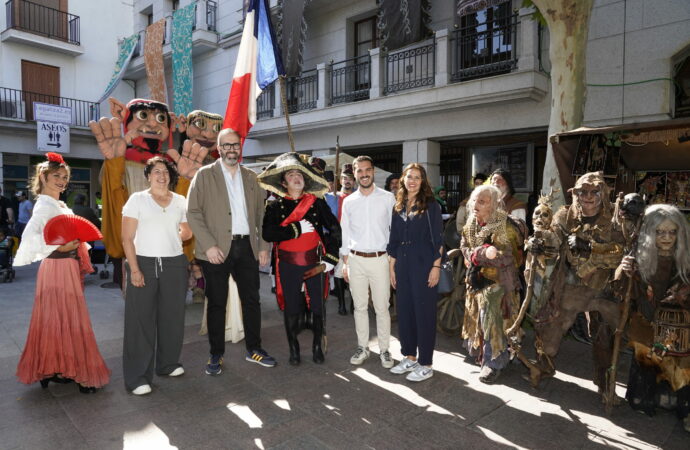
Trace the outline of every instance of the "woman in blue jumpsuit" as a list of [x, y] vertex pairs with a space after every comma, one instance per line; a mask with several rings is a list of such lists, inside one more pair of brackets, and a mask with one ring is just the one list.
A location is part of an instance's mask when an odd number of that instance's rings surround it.
[[403, 360], [390, 371], [395, 374], [408, 373], [406, 379], [413, 381], [423, 381], [433, 376], [432, 357], [435, 344], [438, 293], [436, 287], [439, 279], [442, 254], [442, 220], [440, 206], [435, 200], [423, 166], [413, 163], [405, 168], [401, 177], [401, 186], [398, 192], [392, 218], [388, 252], [390, 256], [390, 273], [392, 286], [397, 289], [397, 310], [399, 335]]

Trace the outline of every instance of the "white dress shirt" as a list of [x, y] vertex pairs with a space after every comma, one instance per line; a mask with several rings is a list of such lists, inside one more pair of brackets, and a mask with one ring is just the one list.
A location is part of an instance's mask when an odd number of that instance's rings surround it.
[[223, 164], [221, 164], [227, 190], [230, 206], [232, 225], [232, 235], [250, 235], [242, 178], [241, 170], [238, 166], [234, 176], [231, 174], [229, 169]]
[[368, 195], [363, 194], [359, 189], [344, 199], [342, 206], [341, 225], [342, 233], [342, 246], [340, 250], [341, 255], [347, 255], [352, 250], [363, 252], [374, 252], [385, 251], [389, 240], [391, 220], [395, 199], [392, 193], [379, 188], [374, 185], [374, 190]]

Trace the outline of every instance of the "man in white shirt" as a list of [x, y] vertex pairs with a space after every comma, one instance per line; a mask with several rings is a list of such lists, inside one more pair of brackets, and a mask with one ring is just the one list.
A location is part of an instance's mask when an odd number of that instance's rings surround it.
[[256, 174], [240, 165], [242, 148], [240, 136], [231, 129], [223, 129], [218, 136], [218, 149], [221, 157], [214, 163], [200, 168], [191, 183], [187, 199], [187, 218], [195, 237], [195, 257], [202, 267], [206, 281], [206, 295], [208, 299], [207, 322], [210, 350], [210, 357], [205, 371], [208, 375], [218, 375], [222, 372], [223, 356], [225, 348], [225, 322], [228, 291], [228, 277], [232, 274], [237, 285], [241, 303], [247, 353], [244, 359], [268, 367], [276, 366], [276, 361], [261, 348], [261, 313], [259, 291], [259, 266], [268, 264], [270, 245], [260, 237], [264, 213], [265, 191], [259, 187]]
[[360, 365], [369, 357], [369, 328], [368, 303], [370, 290], [376, 316], [377, 332], [381, 363], [384, 368], [391, 368], [394, 364], [389, 352], [390, 330], [389, 297], [389, 265], [386, 250], [389, 239], [391, 218], [395, 200], [393, 194], [375, 186], [373, 160], [367, 156], [358, 156], [353, 163], [355, 177], [360, 188], [345, 199], [343, 203], [341, 216], [342, 244], [340, 251], [343, 262], [343, 274], [345, 281], [350, 282], [350, 289], [354, 304], [354, 315], [358, 346], [356, 351], [350, 360], [351, 364]]

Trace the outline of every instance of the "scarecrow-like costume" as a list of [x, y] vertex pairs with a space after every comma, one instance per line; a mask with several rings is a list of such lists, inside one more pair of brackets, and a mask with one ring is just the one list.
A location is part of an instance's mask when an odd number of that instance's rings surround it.
[[[622, 259], [624, 239], [623, 234], [613, 221], [613, 208], [610, 202], [609, 191], [601, 172], [583, 174], [570, 191], [573, 195], [573, 204], [561, 208], [554, 217], [551, 230], [559, 235], [559, 239], [562, 243], [558, 257], [561, 261], [561, 267], [555, 268], [549, 281], [551, 285], [551, 296], [537, 312], [533, 310], [538, 358], [537, 363], [542, 372], [542, 376], [550, 376], [555, 372], [554, 359], [557, 353], [563, 336], [574, 322], [578, 313], [589, 312], [590, 330], [593, 342], [593, 354], [595, 371], [593, 380], [603, 394], [606, 384], [606, 372], [611, 362], [613, 342], [611, 328], [617, 325], [620, 312], [611, 289], [614, 271]], [[583, 215], [582, 201], [594, 202], [596, 214], [588, 216]]]
[[[626, 398], [633, 409], [641, 410], [651, 416], [655, 414], [656, 407], [674, 409], [679, 419], [683, 419], [686, 431], [690, 431], [690, 342], [690, 257], [688, 253], [690, 241], [690, 228], [684, 216], [677, 208], [667, 205], [653, 205], [645, 213], [634, 257], [636, 269], [633, 274], [632, 309], [628, 329], [628, 344], [634, 351], [629, 377]], [[622, 274], [620, 270], [616, 272], [617, 279]]]
[[[324, 360], [321, 344], [323, 334], [324, 302], [328, 292], [328, 283], [323, 273], [317, 273], [312, 276], [310, 271], [326, 263], [333, 267], [338, 261], [338, 253], [341, 243], [341, 231], [337, 220], [322, 197], [328, 189], [328, 184], [308, 163], [307, 157], [292, 152], [278, 156], [258, 177], [259, 184], [264, 188], [277, 194], [279, 198], [267, 206], [264, 217], [262, 233], [263, 239], [276, 244], [276, 293], [279, 306], [284, 312], [286, 330], [290, 352], [290, 363], [295, 365], [300, 363], [298, 336], [299, 328], [299, 317], [302, 312], [303, 297], [301, 292], [302, 284], [306, 285], [307, 303], [313, 314], [313, 358], [318, 364]], [[304, 185], [300, 198], [288, 197], [285, 174], [297, 169], [303, 175]], [[309, 222], [315, 229], [311, 232], [302, 232], [301, 220]]]
[[[480, 381], [493, 384], [501, 370], [509, 363], [508, 341], [504, 330], [514, 323], [518, 315], [520, 307], [520, 285], [518, 269], [523, 263], [523, 244], [524, 238], [517, 222], [501, 209], [495, 209], [486, 223], [480, 223], [477, 217], [472, 213], [462, 231], [461, 250], [464, 258], [469, 264], [467, 275], [467, 288], [462, 336], [468, 351], [482, 366]], [[487, 249], [494, 247], [499, 252], [493, 259]]]
[[[130, 193], [141, 191], [149, 187], [143, 172], [146, 161], [152, 157], [164, 154], [162, 144], [167, 139], [171, 145], [171, 131], [173, 120], [166, 104], [152, 100], [142, 99], [133, 99], [126, 105], [110, 97], [112, 119], [102, 118], [97, 122], [91, 121], [89, 125], [105, 158], [101, 176], [103, 205], [102, 216], [102, 232], [107, 253], [114, 258], [124, 258], [121, 235], [122, 209], [128, 198]], [[174, 192], [186, 195], [190, 181], [206, 154], [206, 150], [189, 142], [181, 152], [170, 150], [165, 155], [176, 162], [180, 176]], [[193, 252], [189, 240], [185, 246], [185, 253], [190, 259]], [[120, 124], [125, 125], [123, 137]]]

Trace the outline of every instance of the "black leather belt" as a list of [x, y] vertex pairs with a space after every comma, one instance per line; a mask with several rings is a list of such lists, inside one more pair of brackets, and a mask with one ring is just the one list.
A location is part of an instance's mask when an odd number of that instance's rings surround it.
[[363, 257], [370, 258], [375, 257], [379, 257], [386, 254], [386, 251], [368, 252], [360, 252], [355, 250], [351, 250], [351, 253], [358, 256]]
[[249, 238], [249, 235], [232, 235], [232, 240], [238, 240], [245, 239]]

